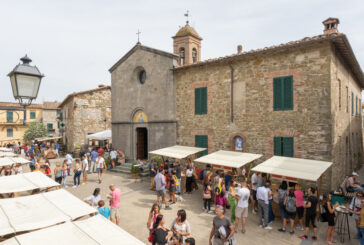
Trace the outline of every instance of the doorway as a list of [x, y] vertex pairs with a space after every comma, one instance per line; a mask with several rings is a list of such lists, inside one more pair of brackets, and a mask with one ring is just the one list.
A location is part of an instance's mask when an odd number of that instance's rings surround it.
[[148, 157], [148, 137], [147, 128], [137, 128], [137, 159], [146, 160]]

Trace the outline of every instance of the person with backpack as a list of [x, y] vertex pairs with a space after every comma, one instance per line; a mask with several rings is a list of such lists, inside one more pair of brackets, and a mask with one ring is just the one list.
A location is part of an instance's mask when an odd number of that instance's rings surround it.
[[294, 233], [294, 223], [296, 215], [297, 207], [297, 201], [295, 197], [294, 192], [293, 190], [289, 190], [289, 192], [288, 196], [285, 197], [283, 204], [285, 208], [285, 213], [283, 221], [283, 227], [278, 230], [278, 231], [283, 232], [287, 231], [286, 230], [287, 223], [287, 219], [291, 220], [290, 221], [290, 234], [293, 235]]
[[316, 215], [317, 211], [316, 210], [318, 202], [318, 200], [316, 196], [315, 195], [316, 190], [312, 187], [311, 187], [309, 188], [308, 189], [308, 197], [305, 205], [303, 206], [306, 210], [305, 223], [305, 234], [299, 237], [300, 239], [304, 240], [308, 240], [308, 236], [310, 224], [311, 222], [314, 232], [314, 236], [312, 236], [312, 238], [315, 242], [317, 239], [317, 228], [315, 220], [316, 220]]
[[211, 211], [212, 190], [211, 183], [211, 175], [206, 175], [204, 182], [203, 193], [203, 197], [204, 205], [203, 210], [207, 213], [212, 214], [215, 212]]
[[178, 186], [179, 185], [175, 170], [172, 170], [172, 172], [168, 174], [170, 176], [169, 183], [169, 194], [170, 198], [169, 202], [172, 204], [175, 204], [176, 202], [176, 198], [175, 194], [176, 190], [176, 186]]
[[284, 200], [288, 193], [288, 189], [287, 191], [288, 186], [286, 181], [282, 181], [281, 185], [280, 185], [278, 190], [279, 198], [279, 204], [278, 202], [280, 209], [281, 218], [282, 220], [284, 219], [285, 209], [283, 204]]

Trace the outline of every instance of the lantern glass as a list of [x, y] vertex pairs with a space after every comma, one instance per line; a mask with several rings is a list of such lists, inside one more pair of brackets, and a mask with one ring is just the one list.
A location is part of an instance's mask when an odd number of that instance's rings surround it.
[[26, 75], [20, 74], [16, 74], [16, 82], [18, 94], [18, 97], [25, 98], [30, 98], [35, 99], [37, 96], [39, 88], [41, 78], [36, 76]]
[[16, 85], [15, 74], [12, 74], [10, 77], [12, 89], [14, 98], [17, 98], [18, 97], [18, 93]]

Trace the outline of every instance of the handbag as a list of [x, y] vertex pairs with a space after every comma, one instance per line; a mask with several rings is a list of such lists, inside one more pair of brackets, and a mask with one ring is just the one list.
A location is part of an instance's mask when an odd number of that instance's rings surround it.
[[209, 191], [206, 187], [206, 189], [203, 194], [203, 199], [211, 199], [211, 191]]
[[151, 243], [153, 243], [155, 239], [155, 235], [152, 233], [151, 232], [148, 238], [148, 241]]

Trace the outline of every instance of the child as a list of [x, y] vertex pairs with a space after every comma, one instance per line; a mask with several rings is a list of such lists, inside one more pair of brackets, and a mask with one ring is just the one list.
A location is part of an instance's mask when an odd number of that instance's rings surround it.
[[175, 191], [176, 193], [176, 185], [178, 182], [178, 180], [176, 176], [176, 171], [172, 170], [170, 174], [167, 175], [171, 175], [169, 182], [170, 186], [169, 187], [169, 192], [170, 198], [169, 202], [173, 202], [171, 203], [174, 204], [176, 203]]
[[54, 168], [55, 181], [60, 184], [62, 184], [62, 170], [60, 166], [61, 166], [60, 163], [57, 163], [56, 166], [55, 170]]
[[105, 207], [105, 202], [102, 200], [101, 199], [98, 203], [98, 208], [97, 208], [100, 214], [104, 216], [107, 219], [109, 219], [110, 215], [110, 209], [107, 207]]

